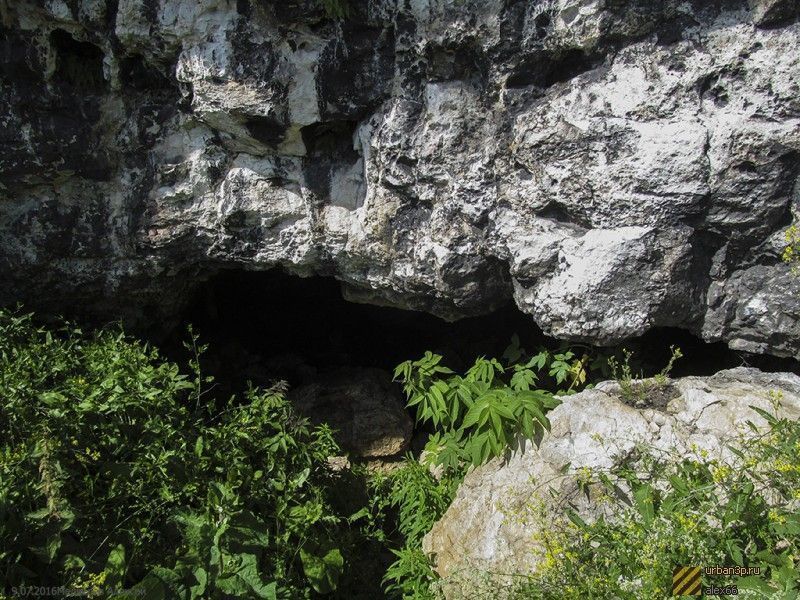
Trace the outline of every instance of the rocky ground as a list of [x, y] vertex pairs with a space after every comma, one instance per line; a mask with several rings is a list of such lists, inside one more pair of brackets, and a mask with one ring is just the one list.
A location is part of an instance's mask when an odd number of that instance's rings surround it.
[[607, 382], [569, 397], [548, 415], [553, 426], [537, 447], [529, 442], [524, 450], [513, 454], [508, 460], [496, 459], [468, 474], [450, 508], [424, 539], [424, 548], [433, 558], [436, 571], [443, 577], [443, 587], [449, 597], [459, 598], [475, 589], [477, 579], [485, 585], [486, 573], [494, 573], [495, 583], [509, 583], [502, 575], [532, 573], [541, 562], [543, 551], [537, 532], [548, 523], [537, 521], [543, 513], [546, 519], [563, 518], [565, 509], [571, 506], [587, 521], [602, 514], [614, 519], [597, 488], [587, 495], [581, 491], [577, 482], [582, 471], [609, 472], [642, 446], [675, 458], [704, 456], [730, 462], [733, 456], [727, 445], [737, 446], [742, 436], [754, 435], [746, 421], [763, 428], [766, 423], [751, 405], [783, 418], [800, 419], [800, 376], [764, 373], [747, 367], [722, 371], [711, 377], [685, 377], [668, 383], [675, 393], [664, 410], [632, 408], [623, 396], [618, 382]]

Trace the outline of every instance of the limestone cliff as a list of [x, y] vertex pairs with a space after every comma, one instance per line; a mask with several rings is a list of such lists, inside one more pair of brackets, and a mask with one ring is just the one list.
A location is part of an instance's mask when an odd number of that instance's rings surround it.
[[450, 319], [488, 311], [511, 298], [547, 332], [558, 337], [609, 343], [661, 326], [677, 326], [748, 351], [800, 355], [800, 284], [780, 261], [782, 236], [800, 199], [800, 24], [795, 0], [634, 0], [349, 0], [349, 18], [333, 20], [316, 0], [0, 0], [0, 303], [21, 301], [48, 310], [72, 308], [145, 320], [173, 318], [194, 283], [225, 267], [335, 276], [351, 300], [421, 309]]

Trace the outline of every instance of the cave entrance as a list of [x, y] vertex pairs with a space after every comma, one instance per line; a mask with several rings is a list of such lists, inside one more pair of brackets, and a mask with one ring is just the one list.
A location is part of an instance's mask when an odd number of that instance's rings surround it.
[[[501, 357], [514, 334], [518, 335], [523, 347], [531, 351], [543, 346], [553, 349], [560, 347], [559, 341], [546, 337], [529, 316], [520, 312], [513, 302], [490, 314], [449, 322], [422, 312], [348, 302], [343, 298], [339, 282], [329, 277], [303, 278], [277, 270], [257, 271], [233, 269], [221, 271], [198, 286], [182, 317], [182, 325], [173, 332], [167, 347], [180, 348], [187, 336], [185, 326], [191, 323], [203, 341], [211, 346], [203, 365], [227, 392], [242, 390], [249, 381], [262, 386], [281, 380], [293, 387], [314, 381], [324, 374], [344, 368], [377, 368], [391, 372], [401, 361], [419, 358], [427, 350], [442, 354], [446, 365], [457, 371], [464, 371], [480, 356]], [[708, 344], [682, 329], [660, 329], [620, 345], [635, 352], [635, 369], [649, 376], [659, 372], [669, 360], [671, 344], [681, 348], [684, 357], [676, 363], [672, 376], [711, 375], [722, 369], [748, 365], [767, 371], [798, 371], [798, 362], [774, 357], [747, 355], [731, 350], [723, 343]], [[570, 343], [579, 352], [599, 353], [600, 349]]]
[[214, 376], [235, 388], [245, 385], [248, 379], [258, 384], [284, 379], [292, 386], [302, 384], [329, 370], [354, 367], [377, 368], [390, 371], [403, 360], [419, 358], [427, 349], [442, 354], [453, 369], [467, 368], [478, 356], [500, 356], [515, 332], [531, 348], [545, 343], [546, 339], [530, 317], [520, 312], [512, 303], [488, 315], [448, 322], [422, 312], [354, 303], [343, 299], [339, 282], [329, 277], [302, 278], [276, 270], [262, 272], [225, 269], [198, 286], [183, 316], [181, 327], [173, 333], [171, 345], [186, 337], [185, 325], [191, 323], [203, 341], [210, 344], [208, 362]]

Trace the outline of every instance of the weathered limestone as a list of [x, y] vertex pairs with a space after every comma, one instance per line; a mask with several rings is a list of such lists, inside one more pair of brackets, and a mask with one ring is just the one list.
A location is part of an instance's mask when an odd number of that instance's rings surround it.
[[800, 418], [800, 376], [782, 373], [766, 373], [750, 368], [738, 368], [720, 372], [712, 377], [688, 377], [669, 382], [665, 397], [670, 399], [665, 410], [638, 410], [621, 401], [619, 384], [611, 381], [567, 398], [548, 415], [553, 426], [537, 448], [528, 444], [524, 451], [515, 454], [506, 462], [496, 459], [468, 474], [449, 509], [424, 540], [424, 549], [433, 557], [436, 570], [445, 579], [444, 586], [450, 596], [457, 597], [462, 581], [468, 590], [475, 582], [469, 580], [482, 573], [523, 573], [534, 571], [542, 555], [534, 525], [524, 515], [543, 506], [546, 512], [558, 514], [568, 503], [588, 520], [606, 511], [602, 504], [579, 492], [575, 477], [582, 469], [609, 470], [640, 444], [677, 457], [704, 453], [724, 460], [733, 456], [725, 447], [750, 431], [747, 420], [762, 428], [766, 422], [750, 406], [773, 412], [777, 398], [782, 403], [777, 413], [779, 417]]
[[800, 283], [779, 260], [783, 235], [800, 201], [800, 25], [793, 0], [637, 1], [351, 0], [351, 18], [339, 23], [328, 18], [316, 0], [47, 1], [0, 2], [0, 281], [0, 303], [24, 302], [43, 311], [75, 310], [151, 324], [174, 318], [195, 282], [221, 268], [272, 269], [334, 276], [344, 284], [348, 299], [424, 310], [451, 319], [492, 310], [512, 297], [549, 335], [606, 344], [664, 325], [688, 329], [711, 341], [724, 340], [741, 350], [800, 356]]

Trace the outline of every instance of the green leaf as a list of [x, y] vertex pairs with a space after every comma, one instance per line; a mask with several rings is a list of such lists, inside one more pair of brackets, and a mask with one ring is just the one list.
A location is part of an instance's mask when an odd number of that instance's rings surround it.
[[429, 392], [429, 396], [431, 399], [431, 405], [435, 412], [434, 418], [438, 420], [440, 418], [440, 414], [444, 408], [445, 404], [444, 397], [441, 389], [437, 386], [433, 386]]
[[321, 554], [322, 549], [317, 549], [315, 553], [301, 547], [300, 555], [305, 575], [315, 591], [321, 594], [329, 594], [337, 588], [339, 578], [343, 571], [344, 561], [339, 548], [333, 548]]
[[537, 369], [541, 371], [545, 366], [549, 358], [549, 353], [546, 351], [542, 351], [534, 356], [529, 363], [530, 366], [536, 366]]
[[655, 516], [654, 497], [654, 489], [648, 484], [645, 483], [638, 486], [634, 491], [634, 499], [636, 506], [646, 525], [649, 526], [653, 521]]
[[536, 376], [534, 372], [528, 369], [523, 369], [515, 372], [511, 379], [511, 386], [514, 390], [521, 391], [525, 391], [529, 390], [536, 380]]
[[743, 566], [744, 562], [744, 556], [742, 552], [741, 548], [737, 542], [733, 540], [726, 540], [725, 543], [726, 549], [728, 553], [731, 557], [736, 565]]
[[485, 405], [484, 403], [475, 403], [469, 410], [464, 418], [462, 425], [465, 428], [469, 428], [475, 426], [480, 418], [482, 410], [484, 409]]
[[748, 406], [768, 422], [768, 424], [774, 425], [779, 421], [776, 417], [770, 413], [758, 407], [751, 405]]
[[194, 448], [194, 452], [197, 457], [201, 457], [204, 449], [204, 441], [202, 436], [198, 436], [197, 440], [196, 440]]
[[29, 513], [25, 516], [29, 519], [37, 520], [41, 520], [47, 518], [51, 515], [51, 511], [46, 507], [37, 510]]
[[276, 583], [272, 582], [268, 584], [264, 583], [261, 578], [256, 556], [252, 554], [239, 554], [241, 567], [236, 573], [239, 579], [247, 585], [257, 598], [274, 600], [276, 596]]
[[197, 584], [191, 587], [190, 590], [191, 599], [193, 600], [204, 597], [208, 583], [208, 574], [203, 567], [197, 567], [192, 573], [192, 574], [197, 582]]
[[579, 514], [575, 510], [571, 508], [566, 508], [565, 512], [570, 521], [580, 528], [585, 530], [588, 526], [585, 520], [581, 518]]
[[250, 596], [251, 588], [237, 573], [229, 576], [218, 578], [216, 581], [216, 587], [218, 591], [231, 595], [238, 598]]
[[123, 581], [125, 576], [126, 566], [126, 554], [124, 544], [119, 544], [111, 550], [106, 561], [105, 570], [107, 574], [107, 583], [112, 586]]
[[749, 576], [747, 577], [741, 577], [737, 579], [737, 585], [740, 590], [744, 590], [764, 593], [766, 598], [773, 598], [776, 590], [761, 576]]

